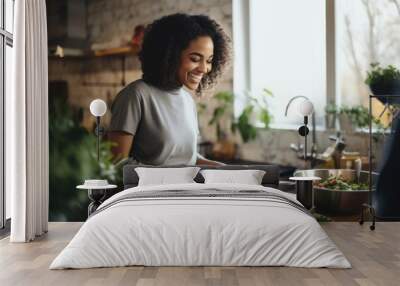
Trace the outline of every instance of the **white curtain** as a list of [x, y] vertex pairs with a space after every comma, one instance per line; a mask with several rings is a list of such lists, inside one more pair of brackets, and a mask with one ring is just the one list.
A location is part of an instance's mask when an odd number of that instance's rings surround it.
[[10, 242], [26, 242], [30, 241], [46, 232], [48, 228], [48, 191], [49, 187], [48, 162], [48, 73], [47, 46], [47, 29], [45, 0], [19, 0], [15, 2], [14, 35], [14, 51], [13, 92], [10, 97], [6, 99], [6, 164], [7, 168], [6, 181], [6, 187], [11, 188], [11, 233]]

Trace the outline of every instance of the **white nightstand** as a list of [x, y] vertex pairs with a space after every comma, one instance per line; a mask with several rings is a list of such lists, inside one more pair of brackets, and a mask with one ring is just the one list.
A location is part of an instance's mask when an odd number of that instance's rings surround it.
[[[102, 185], [88, 184], [88, 181], [94, 181], [92, 180], [86, 180], [84, 185], [80, 185], [75, 188], [80, 189], [78, 190], [85, 189], [88, 191], [88, 196], [91, 202], [88, 207], [88, 217], [99, 207], [106, 195], [108, 190], [114, 189], [117, 188], [117, 185], [112, 185], [107, 183]], [[101, 180], [97, 180], [95, 181], [99, 181]], [[108, 181], [102, 180], [106, 182]]]

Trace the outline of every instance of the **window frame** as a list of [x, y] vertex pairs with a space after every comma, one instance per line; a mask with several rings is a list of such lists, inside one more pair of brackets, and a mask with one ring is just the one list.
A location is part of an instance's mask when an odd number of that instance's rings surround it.
[[[1, 64], [0, 69], [0, 116], [1, 120], [0, 125], [0, 235], [9, 232], [10, 224], [10, 220], [7, 220], [6, 213], [6, 205], [5, 172], [5, 126], [5, 98], [6, 84], [5, 80], [6, 74], [6, 46], [13, 48], [13, 34], [6, 30], [6, 18], [5, 11], [6, 5], [5, 0], [0, 0], [0, 11], [1, 15], [0, 28], [0, 60]], [[15, 0], [11, 0], [13, 7], [13, 20], [15, 13]]]

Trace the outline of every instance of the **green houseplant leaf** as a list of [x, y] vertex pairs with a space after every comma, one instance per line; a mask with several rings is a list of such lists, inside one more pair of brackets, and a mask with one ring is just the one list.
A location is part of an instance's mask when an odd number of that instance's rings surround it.
[[237, 124], [236, 122], [236, 127], [240, 134], [242, 138], [242, 139], [245, 143], [251, 140], [256, 138], [257, 134], [257, 130], [255, 126], [253, 126], [250, 122], [250, 118], [253, 112], [254, 107], [253, 105], [250, 105], [246, 106], [241, 114], [238, 119]]

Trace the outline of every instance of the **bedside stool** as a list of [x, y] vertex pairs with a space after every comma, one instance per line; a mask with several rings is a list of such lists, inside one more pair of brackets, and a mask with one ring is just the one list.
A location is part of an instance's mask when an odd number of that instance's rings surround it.
[[108, 190], [117, 188], [117, 185], [94, 186], [87, 185], [80, 185], [75, 188], [80, 189], [78, 190], [85, 189], [88, 191], [88, 196], [91, 202], [90, 203], [88, 207], [88, 216], [89, 218], [91, 214], [96, 211], [96, 210], [100, 205], [105, 197]]

